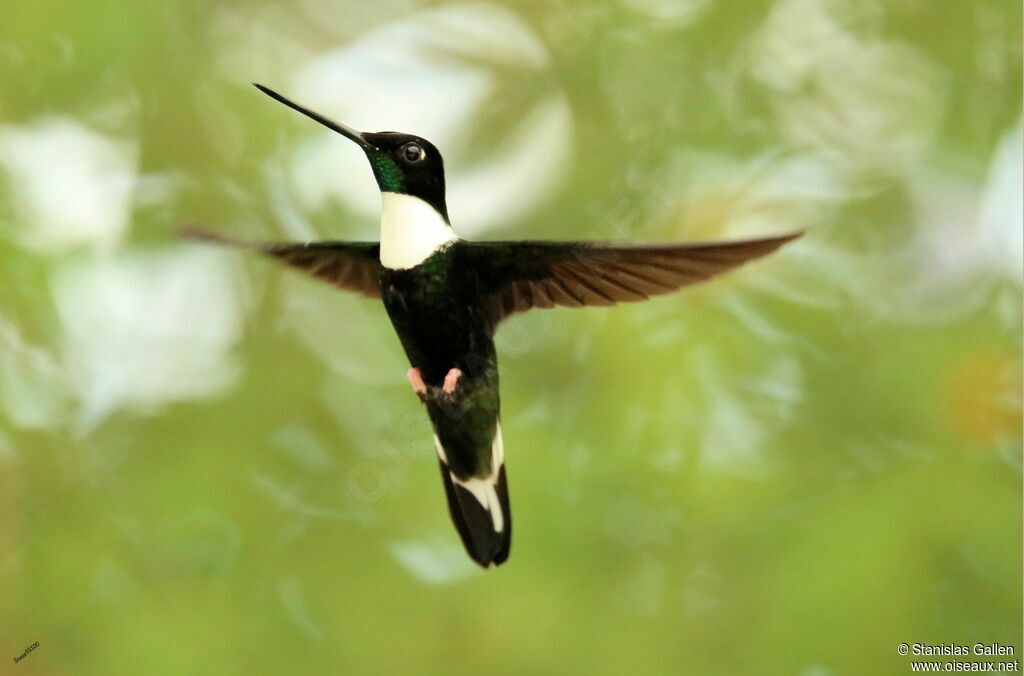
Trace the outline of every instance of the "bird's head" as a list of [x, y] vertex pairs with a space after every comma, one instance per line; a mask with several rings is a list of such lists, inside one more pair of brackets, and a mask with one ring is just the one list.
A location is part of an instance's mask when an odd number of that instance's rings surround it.
[[261, 91], [289, 107], [309, 117], [358, 144], [364, 151], [370, 163], [381, 192], [404, 194], [419, 198], [431, 205], [447, 220], [443, 158], [434, 145], [421, 137], [409, 134], [388, 131], [375, 133], [359, 132], [296, 103], [269, 88], [255, 84]]

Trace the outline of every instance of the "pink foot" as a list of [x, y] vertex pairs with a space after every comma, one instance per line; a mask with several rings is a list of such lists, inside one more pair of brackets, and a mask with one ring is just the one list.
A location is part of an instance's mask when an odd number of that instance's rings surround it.
[[416, 367], [412, 367], [407, 372], [406, 376], [414, 392], [418, 395], [425, 395], [427, 391], [427, 387], [422, 377], [420, 370]]
[[453, 394], [462, 375], [462, 371], [460, 369], [452, 367], [447, 374], [444, 381], [442, 390], [447, 394]]

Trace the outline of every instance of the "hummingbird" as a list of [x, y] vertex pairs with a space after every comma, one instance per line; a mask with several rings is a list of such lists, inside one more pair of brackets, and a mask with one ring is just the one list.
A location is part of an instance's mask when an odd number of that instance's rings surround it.
[[504, 563], [510, 552], [512, 523], [500, 419], [499, 376], [494, 337], [496, 328], [508, 316], [534, 308], [605, 306], [644, 300], [707, 279], [768, 254], [803, 234], [799, 231], [768, 238], [729, 241], [645, 244], [586, 241], [467, 241], [452, 229], [446, 203], [443, 159], [436, 146], [418, 135], [395, 132], [360, 132], [302, 106], [270, 88], [254, 83], [261, 92], [354, 142], [366, 155], [381, 193], [380, 242], [360, 241], [277, 242], [267, 243], [239, 241], [200, 229], [186, 229], [189, 237], [259, 251], [340, 288], [381, 301], [410, 364], [406, 378], [428, 413], [450, 517], [469, 557], [483, 568]]

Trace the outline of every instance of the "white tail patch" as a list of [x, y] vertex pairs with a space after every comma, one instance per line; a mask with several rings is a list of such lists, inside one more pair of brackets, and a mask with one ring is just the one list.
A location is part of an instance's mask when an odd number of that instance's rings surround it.
[[[449, 471], [449, 475], [453, 483], [462, 487], [471, 493], [486, 511], [490, 514], [493, 528], [495, 532], [504, 532], [505, 519], [496, 489], [500, 472], [504, 462], [504, 453], [500, 422], [496, 425], [496, 432], [492, 445], [491, 471], [486, 477], [474, 477], [464, 480], [460, 479]], [[446, 454], [437, 435], [433, 435], [439, 458], [447, 467], [448, 463]]]
[[438, 455], [441, 461], [447, 466], [448, 462], [446, 454], [438, 436], [435, 434], [433, 438]]
[[452, 228], [435, 208], [419, 198], [399, 193], [382, 192], [382, 212], [380, 236], [380, 259], [383, 266], [390, 269], [407, 269], [419, 265], [436, 251], [458, 239]]

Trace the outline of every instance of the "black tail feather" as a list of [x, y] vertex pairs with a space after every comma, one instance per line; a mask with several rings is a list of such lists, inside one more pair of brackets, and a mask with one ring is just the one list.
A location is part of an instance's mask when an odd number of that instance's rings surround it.
[[462, 486], [455, 483], [445, 463], [439, 459], [439, 464], [451, 518], [470, 557], [482, 567], [487, 568], [492, 564], [499, 565], [507, 560], [511, 543], [511, 520], [505, 468], [501, 466], [495, 488], [503, 514], [503, 526], [501, 531], [494, 531], [492, 517], [471, 492]]

